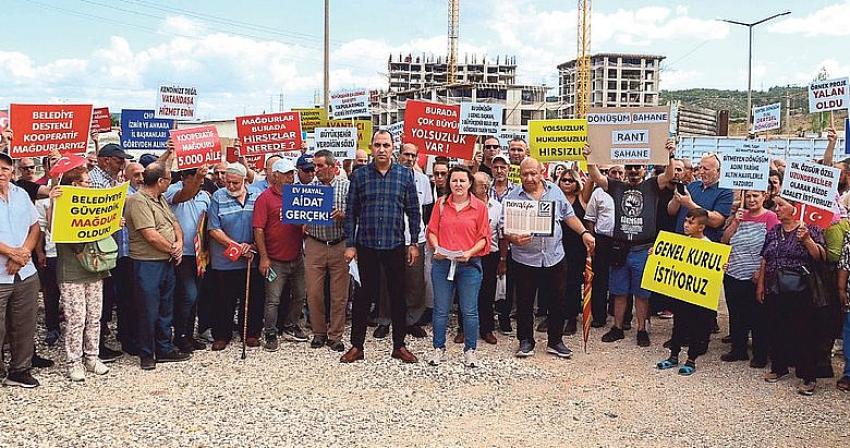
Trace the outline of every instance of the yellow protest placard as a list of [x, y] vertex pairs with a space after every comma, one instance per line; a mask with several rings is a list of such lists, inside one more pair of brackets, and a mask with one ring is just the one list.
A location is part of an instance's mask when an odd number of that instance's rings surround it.
[[113, 188], [101, 189], [66, 186], [61, 186], [62, 194], [54, 200], [51, 233], [54, 243], [83, 243], [101, 240], [120, 229], [124, 205], [127, 196], [129, 183], [124, 183]]
[[540, 161], [582, 161], [586, 159], [583, 153], [584, 146], [587, 141], [588, 128], [586, 119], [554, 119], [550, 120], [531, 120], [528, 124], [530, 156]]
[[340, 120], [328, 120], [327, 127], [344, 128], [357, 127], [358, 133], [357, 148], [364, 150], [368, 153], [370, 153], [370, 145], [373, 132], [373, 124], [371, 120], [367, 119], [352, 120], [350, 119], [342, 119]]
[[652, 247], [652, 252], [644, 269], [641, 286], [644, 289], [662, 294], [696, 305], [716, 311], [722, 285], [724, 272], [723, 267], [727, 262], [732, 246], [661, 231]]
[[301, 118], [301, 128], [302, 132], [313, 133], [316, 127], [326, 127], [328, 120], [328, 113], [326, 109], [320, 108], [293, 108], [291, 112], [298, 112]]
[[511, 164], [509, 168], [508, 176], [508, 181], [509, 181], [515, 184], [521, 184], [520, 169], [519, 165], [515, 165]]

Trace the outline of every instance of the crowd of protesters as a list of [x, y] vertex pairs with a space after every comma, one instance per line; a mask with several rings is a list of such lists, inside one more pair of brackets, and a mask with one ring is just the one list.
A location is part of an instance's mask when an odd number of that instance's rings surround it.
[[[546, 332], [546, 352], [560, 359], [573, 355], [564, 338], [577, 333], [587, 263], [594, 270], [589, 320], [594, 328], [610, 326], [600, 340], [607, 344], [623, 339], [634, 326], [637, 346], [650, 347], [650, 319], [675, 319], [671, 336], [663, 344], [671, 353], [655, 367], [663, 370], [678, 367], [679, 375], [695, 374], [697, 358], [707, 352], [712, 333], [720, 333], [715, 312], [643, 289], [640, 282], [653, 243], [661, 229], [732, 246], [723, 281], [729, 318], [727, 362], [748, 361], [751, 369], [769, 368], [764, 380], [775, 384], [793, 369], [801, 381], [797, 389], [803, 395], [814, 394], [818, 378], [834, 377], [831, 360], [834, 341], [850, 337], [847, 285], [850, 268], [850, 227], [846, 206], [850, 201], [850, 161], [832, 162], [837, 135], [832, 129], [823, 163], [842, 169], [834, 221], [823, 229], [800, 221], [795, 204], [779, 195], [785, 162], [773, 161], [768, 191], [735, 191], [719, 187], [721, 160], [713, 153], [694, 161], [676, 158], [675, 143], [667, 142], [668, 165], [588, 165], [587, 175], [566, 162], [546, 165], [530, 157], [525, 140], [511, 139], [505, 154], [495, 136], [480, 139], [481, 153], [473, 160], [456, 163], [439, 157], [423, 171], [418, 147], [408, 142], [397, 149], [388, 131], [373, 134], [369, 154], [362, 150], [344, 164], [324, 149], [294, 160], [270, 154], [261, 173], [253, 170], [243, 161], [174, 172], [172, 147], [158, 157], [147, 153], [136, 161], [116, 143], [99, 147], [86, 164], [52, 177], [48, 173], [59, 154], [41, 160], [45, 175], [36, 179], [36, 159], [12, 160], [5, 152], [12, 130], [6, 129], [0, 149], [0, 339], [9, 352], [3, 365], [4, 385], [34, 387], [39, 384], [30, 372], [54, 363], [35, 354], [39, 293], [43, 301], [44, 342], [49, 346], [64, 342], [67, 375], [73, 382], [109, 372], [109, 363], [122, 356], [138, 356], [141, 369], [155, 369], [159, 363], [188, 361], [197, 350], [223, 351], [236, 337], [247, 347], [279, 351], [281, 339], [339, 352], [343, 364], [363, 360], [368, 326], [377, 340], [392, 336], [392, 357], [409, 364], [419, 360], [406, 346], [405, 337], [425, 338], [430, 325], [433, 349], [426, 361], [435, 366], [447, 361], [447, 335], [453, 308], [457, 310], [456, 344], [463, 344], [463, 364], [478, 367], [477, 343], [497, 344], [496, 331], [517, 337], [516, 357], [534, 357], [535, 332]], [[52, 203], [65, 187], [106, 188], [130, 182], [121, 230], [110, 236], [118, 250], [118, 262], [110, 271], [94, 272], [85, 265], [81, 245], [51, 242]], [[320, 184], [334, 187], [332, 225], [295, 225], [282, 222], [282, 190], [286, 184]], [[505, 233], [503, 205], [505, 198], [552, 202], [557, 222], [550, 236]], [[850, 392], [850, 354], [845, 352], [845, 369], [836, 386]], [[813, 271], [828, 283], [818, 287], [804, 277]], [[519, 183], [508, 179], [512, 167], [519, 172]], [[350, 317], [350, 341], [342, 340]], [[687, 347], [687, 361], [678, 360], [682, 347]]]

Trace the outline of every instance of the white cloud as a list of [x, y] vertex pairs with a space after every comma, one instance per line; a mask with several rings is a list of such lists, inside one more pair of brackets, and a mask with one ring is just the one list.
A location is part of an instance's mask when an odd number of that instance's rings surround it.
[[199, 35], [206, 30], [206, 26], [203, 23], [196, 21], [184, 16], [168, 16], [160, 28], [160, 33], [166, 35], [177, 35], [192, 36]]
[[845, 1], [840, 3], [834, 4], [813, 12], [804, 17], [789, 17], [772, 25], [768, 28], [771, 32], [783, 34], [801, 34], [808, 37], [829, 36], [850, 36], [850, 5], [850, 1]]
[[664, 90], [674, 90], [690, 88], [699, 83], [700, 81], [705, 79], [705, 75], [701, 72], [694, 70], [665, 70], [661, 76], [661, 88]]

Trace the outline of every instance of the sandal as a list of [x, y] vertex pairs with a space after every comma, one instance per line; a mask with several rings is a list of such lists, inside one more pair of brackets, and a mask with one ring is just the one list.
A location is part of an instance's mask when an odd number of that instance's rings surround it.
[[679, 364], [678, 358], [672, 357], [669, 358], [664, 360], [657, 363], [656, 366], [658, 370], [666, 370], [675, 367]]
[[695, 365], [688, 363], [687, 363], [680, 367], [677, 374], [684, 376], [689, 376], [696, 372], [694, 371], [696, 370]]

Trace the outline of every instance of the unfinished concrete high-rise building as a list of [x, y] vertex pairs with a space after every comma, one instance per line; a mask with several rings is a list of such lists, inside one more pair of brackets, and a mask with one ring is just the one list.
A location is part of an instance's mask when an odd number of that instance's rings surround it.
[[[447, 84], [449, 80], [448, 65], [445, 57], [422, 54], [418, 56], [408, 55], [391, 55], [388, 60], [389, 91], [398, 92]], [[456, 83], [482, 83], [512, 85], [516, 82], [516, 58], [512, 56], [498, 56], [494, 58], [481, 57], [476, 55], [466, 55], [463, 60], [457, 62]]]

